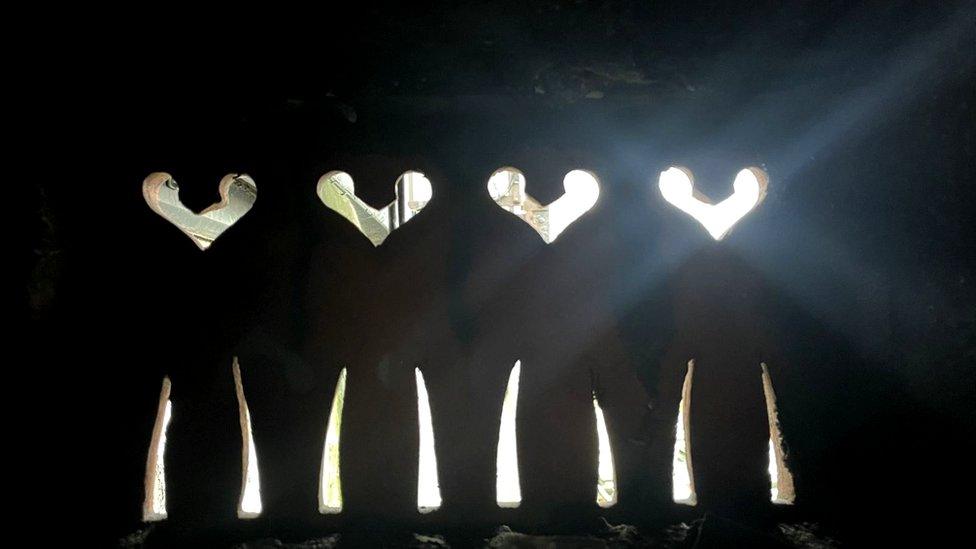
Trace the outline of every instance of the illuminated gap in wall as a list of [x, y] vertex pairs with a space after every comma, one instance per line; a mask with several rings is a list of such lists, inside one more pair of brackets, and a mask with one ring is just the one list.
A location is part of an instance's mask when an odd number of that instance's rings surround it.
[[420, 513], [428, 513], [440, 508], [442, 502], [439, 486], [432, 417], [427, 389], [423, 375], [419, 368], [415, 369], [418, 405], [419, 443], [417, 505]]
[[692, 463], [690, 427], [691, 394], [694, 366], [694, 360], [689, 360], [682, 390], [682, 397], [679, 404], [672, 467], [673, 498], [674, 502], [693, 506], [697, 504]]
[[659, 188], [665, 200], [688, 214], [701, 223], [716, 241], [722, 240], [732, 229], [734, 225], [759, 204], [765, 196], [768, 183], [766, 173], [757, 168], [748, 168], [740, 171], [733, 183], [733, 194], [721, 202], [714, 204], [703, 194], [694, 188], [693, 177], [690, 171], [684, 168], [671, 167], [659, 175]]
[[593, 403], [595, 413], [598, 442], [598, 473], [596, 502], [600, 508], [609, 508], [617, 503], [617, 489], [614, 463], [609, 436], [604, 415], [594, 392]]
[[341, 484], [340, 465], [340, 435], [346, 383], [347, 371], [344, 367], [340, 373], [335, 390], [325, 438], [319, 483], [319, 512], [323, 514], [332, 514], [341, 513], [343, 504]]
[[761, 362], [763, 386], [770, 432], [769, 445], [769, 472], [771, 484], [771, 500], [774, 504], [791, 505], [795, 502], [795, 489], [792, 475], [785, 462], [785, 456], [783, 448], [783, 439], [779, 425], [776, 399], [767, 365]]
[[171, 403], [169, 399], [171, 387], [171, 383], [168, 377], [164, 377], [158, 405], [156, 417], [149, 447], [144, 483], [145, 489], [145, 496], [143, 506], [143, 522], [152, 522], [165, 520], [167, 515], [165, 469], [164, 459], [166, 442], [166, 431], [171, 418]]
[[242, 440], [242, 481], [241, 492], [237, 509], [237, 518], [246, 519], [259, 517], [262, 511], [262, 506], [259, 471], [256, 450], [252, 434], [251, 419], [243, 388], [242, 380], [238, 358], [234, 357], [232, 367], [234, 381], [239, 410], [239, 418]]
[[517, 216], [534, 228], [547, 244], [552, 243], [568, 226], [594, 206], [599, 196], [599, 181], [594, 173], [584, 170], [574, 170], [567, 173], [563, 181], [564, 194], [548, 205], [542, 205], [526, 192], [526, 183], [524, 175], [516, 168], [507, 167], [497, 170], [490, 178], [488, 184], [489, 194], [496, 203], [504, 209]]
[[496, 501], [498, 506], [504, 508], [518, 508], [521, 502], [521, 494], [518, 465], [516, 431], [516, 413], [521, 363], [517, 361], [511, 371], [503, 402], [496, 460]]

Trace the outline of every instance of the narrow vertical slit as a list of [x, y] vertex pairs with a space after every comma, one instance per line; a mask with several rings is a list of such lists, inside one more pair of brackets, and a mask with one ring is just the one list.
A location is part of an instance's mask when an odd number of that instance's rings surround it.
[[692, 463], [690, 426], [691, 395], [694, 367], [694, 359], [688, 361], [687, 371], [682, 388], [682, 395], [679, 406], [676, 428], [675, 442], [672, 465], [673, 500], [677, 503], [693, 506], [697, 504], [697, 497], [695, 489]]
[[499, 507], [508, 508], [517, 508], [521, 502], [521, 494], [518, 465], [516, 431], [516, 413], [521, 363], [517, 361], [511, 371], [503, 402], [496, 460], [496, 502]]
[[768, 469], [771, 483], [771, 500], [774, 504], [791, 505], [795, 502], [795, 490], [792, 474], [786, 465], [783, 444], [783, 439], [779, 423], [776, 399], [767, 365], [761, 362], [762, 380], [770, 433], [769, 442], [769, 465]]
[[260, 480], [257, 455], [252, 433], [251, 419], [244, 392], [239, 363], [237, 357], [233, 358], [232, 369], [237, 399], [242, 440], [242, 478], [241, 491], [237, 511], [238, 518], [247, 519], [259, 517], [262, 511], [262, 504], [260, 486]]
[[609, 508], [617, 503], [617, 487], [614, 463], [609, 436], [603, 411], [599, 404], [596, 394], [593, 393], [593, 404], [595, 413], [598, 444], [598, 473], [596, 502], [600, 508]]
[[165, 466], [164, 460], [166, 441], [166, 431], [172, 415], [170, 398], [171, 384], [169, 377], [164, 377], [159, 400], [156, 417], [149, 447], [144, 483], [145, 489], [145, 497], [143, 505], [143, 522], [152, 522], [165, 520], [167, 516]]
[[439, 485], [435, 444], [431, 411], [428, 393], [423, 375], [419, 368], [415, 369], [418, 405], [419, 443], [417, 504], [420, 513], [428, 513], [439, 509], [442, 503]]
[[319, 483], [319, 512], [323, 514], [336, 514], [342, 511], [343, 504], [340, 469], [340, 437], [347, 371], [344, 367], [340, 373], [335, 390], [325, 438]]

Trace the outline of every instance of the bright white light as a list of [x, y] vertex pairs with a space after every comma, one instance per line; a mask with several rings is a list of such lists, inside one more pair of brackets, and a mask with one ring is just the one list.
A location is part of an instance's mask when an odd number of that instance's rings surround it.
[[[422, 173], [413, 171], [407, 171], [402, 176], [406, 193], [406, 199], [408, 203], [420, 203], [425, 204], [432, 199], [432, 186], [429, 180]], [[407, 208], [411, 215], [416, 213]]]
[[692, 180], [688, 172], [680, 168], [672, 167], [660, 174], [659, 187], [665, 200], [687, 213], [701, 223], [715, 240], [720, 240], [727, 235], [734, 225], [760, 203], [765, 194], [766, 187], [765, 176], [755, 169], [743, 169], [737, 175], [733, 185], [734, 193], [719, 204], [711, 204], [707, 198], [694, 190]]
[[769, 460], [768, 471], [770, 476], [771, 490], [771, 500], [774, 504], [791, 505], [795, 502], [795, 489], [792, 474], [786, 464], [783, 446], [783, 439], [779, 424], [776, 399], [767, 365], [762, 363], [762, 378], [770, 432], [769, 445]]
[[242, 486], [237, 511], [238, 517], [242, 519], [256, 518], [262, 513], [262, 504], [260, 486], [260, 480], [257, 455], [252, 433], [251, 418], [244, 393], [238, 358], [234, 357], [232, 369], [239, 408], [239, 416], [242, 438]]
[[340, 437], [347, 371], [344, 367], [340, 373], [335, 390], [325, 438], [319, 483], [319, 512], [323, 514], [335, 514], [342, 512], [343, 504], [340, 470]]
[[779, 476], [773, 439], [771, 437], [768, 442], [768, 471], [771, 483], [771, 501], [775, 503], [779, 497], [779, 488], [778, 483]]
[[423, 375], [419, 368], [415, 368], [415, 372], [418, 400], [419, 446], [417, 507], [421, 513], [428, 513], [438, 509], [442, 502], [439, 486], [432, 418], [428, 394]]
[[524, 211], [523, 204], [525, 198], [524, 187], [524, 178], [520, 172], [513, 168], [502, 168], [493, 173], [488, 182], [488, 188], [490, 197], [497, 202], [501, 200], [506, 200], [504, 207], [513, 213], [519, 214]]
[[151, 522], [165, 520], [167, 516], [165, 465], [166, 432], [172, 416], [172, 406], [169, 398], [171, 386], [170, 379], [167, 377], [163, 379], [157, 414], [152, 435], [148, 454], [145, 481], [145, 497], [143, 505], [143, 522]]
[[691, 392], [694, 364], [692, 359], [688, 364], [688, 368], [682, 390], [682, 397], [679, 403], [674, 450], [672, 464], [673, 502], [694, 506], [697, 502], [692, 464], [690, 434], [690, 420]]
[[572, 170], [564, 178], [564, 186], [565, 194], [548, 205], [549, 217], [549, 226], [548, 237], [550, 242], [554, 241], [569, 225], [593, 207], [598, 199], [600, 190], [598, 180], [592, 173], [582, 170]]
[[263, 509], [261, 497], [259, 472], [256, 449], [251, 431], [251, 421], [249, 411], [245, 411], [244, 419], [247, 426], [246, 474], [243, 480], [243, 485], [238, 507], [238, 517], [243, 519], [259, 517]]
[[617, 490], [614, 463], [610, 441], [604, 414], [594, 393], [593, 404], [595, 413], [598, 441], [598, 473], [596, 502], [602, 508], [612, 507], [617, 501]]
[[517, 508], [521, 502], [521, 495], [517, 451], [516, 428], [516, 413], [521, 362], [517, 361], [511, 371], [507, 388], [504, 396], [496, 460], [496, 502], [499, 507], [508, 508]]

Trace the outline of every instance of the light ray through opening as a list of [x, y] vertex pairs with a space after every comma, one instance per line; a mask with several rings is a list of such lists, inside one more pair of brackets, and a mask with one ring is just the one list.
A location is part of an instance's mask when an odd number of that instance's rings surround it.
[[711, 236], [717, 241], [722, 240], [742, 218], [755, 208], [764, 198], [768, 183], [766, 174], [757, 168], [747, 168], [740, 171], [733, 182], [733, 194], [721, 202], [714, 204], [705, 196], [694, 188], [693, 179], [689, 171], [676, 167], [671, 167], [659, 175], [659, 188], [665, 200], [691, 216], [704, 226]]

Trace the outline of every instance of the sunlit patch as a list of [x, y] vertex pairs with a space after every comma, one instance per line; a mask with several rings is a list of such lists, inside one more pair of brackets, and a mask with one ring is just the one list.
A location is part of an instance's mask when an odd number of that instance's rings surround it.
[[344, 367], [340, 373], [336, 386], [326, 432], [319, 482], [319, 512], [323, 514], [330, 514], [341, 513], [343, 506], [340, 469], [340, 437], [347, 372]]
[[396, 199], [385, 207], [376, 210], [356, 196], [354, 182], [349, 174], [339, 171], [334, 171], [321, 176], [317, 186], [317, 193], [321, 201], [329, 208], [346, 218], [376, 246], [381, 245], [393, 231], [417, 215], [431, 199], [433, 192], [431, 183], [421, 172], [409, 171], [402, 174], [395, 184]]
[[795, 490], [792, 473], [787, 466], [783, 446], [783, 439], [778, 419], [778, 413], [776, 399], [767, 365], [762, 363], [762, 379], [770, 432], [769, 443], [769, 462], [768, 469], [771, 485], [771, 500], [774, 504], [791, 505], [795, 502]]
[[670, 203], [690, 215], [702, 224], [715, 240], [720, 240], [728, 234], [736, 223], [757, 206], [765, 197], [767, 186], [767, 175], [757, 168], [742, 169], [737, 175], [733, 185], [733, 194], [722, 202], [714, 204], [704, 195], [694, 188], [691, 172], [683, 168], [671, 167], [660, 174], [659, 187], [663, 197]]
[[157, 172], [149, 175], [143, 182], [143, 197], [152, 210], [172, 223], [193, 240], [200, 250], [207, 250], [215, 240], [249, 211], [256, 201], [257, 190], [255, 181], [245, 174], [228, 174], [221, 180], [218, 191], [222, 200], [206, 208], [199, 213], [195, 213], [184, 206], [179, 198], [179, 186], [169, 173]]
[[598, 442], [598, 470], [596, 503], [602, 508], [612, 507], [617, 501], [617, 487], [612, 449], [603, 411], [594, 393], [593, 400]]
[[496, 460], [496, 502], [499, 507], [508, 508], [517, 508], [521, 502], [521, 494], [517, 450], [516, 427], [516, 412], [518, 396], [521, 361], [517, 361], [511, 371], [503, 402]]
[[599, 197], [600, 189], [598, 179], [593, 173], [583, 170], [574, 170], [567, 173], [564, 179], [564, 194], [547, 206], [542, 205], [525, 192], [525, 177], [519, 170], [509, 167], [498, 169], [488, 180], [488, 188], [491, 198], [504, 209], [518, 216], [536, 230], [546, 243], [552, 243], [573, 222], [593, 207]]
[[417, 507], [421, 513], [428, 513], [438, 509], [442, 503], [439, 485], [432, 418], [427, 389], [423, 375], [419, 368], [415, 368], [415, 372], [418, 400], [419, 446]]
[[690, 418], [691, 394], [694, 366], [694, 360], [689, 360], [688, 366], [682, 390], [682, 397], [679, 403], [672, 468], [673, 502], [694, 506], [697, 502], [692, 463], [690, 432]]
[[259, 517], [262, 510], [259, 469], [256, 450], [252, 433], [251, 419], [244, 392], [239, 363], [237, 357], [234, 357], [232, 369], [239, 409], [239, 417], [242, 439], [242, 486], [237, 511], [238, 517], [244, 519]]
[[160, 521], [167, 518], [165, 463], [166, 432], [172, 415], [172, 407], [169, 399], [171, 387], [171, 383], [168, 377], [164, 377], [148, 453], [144, 484], [145, 488], [145, 494], [143, 506], [143, 521], [148, 522]]

